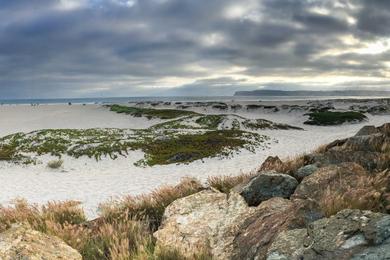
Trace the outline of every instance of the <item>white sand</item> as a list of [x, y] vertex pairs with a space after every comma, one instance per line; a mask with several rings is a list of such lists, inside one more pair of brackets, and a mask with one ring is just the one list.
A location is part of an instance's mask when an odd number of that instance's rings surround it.
[[[7, 204], [13, 199], [19, 197], [26, 198], [29, 202], [42, 203], [52, 200], [60, 200], [73, 199], [82, 201], [85, 209], [90, 217], [94, 217], [99, 203], [123, 195], [145, 193], [163, 184], [176, 184], [183, 176], [194, 176], [204, 181], [208, 176], [217, 175], [234, 175], [255, 170], [270, 155], [278, 155], [283, 158], [296, 155], [313, 150], [320, 145], [330, 142], [336, 139], [352, 136], [364, 125], [371, 124], [378, 126], [386, 122], [390, 122], [390, 116], [369, 116], [369, 122], [331, 127], [320, 127], [303, 125], [304, 117], [300, 114], [289, 114], [279, 113], [275, 114], [258, 112], [241, 112], [240, 115], [251, 118], [264, 118], [280, 123], [286, 123], [305, 128], [305, 131], [288, 130], [268, 130], [260, 132], [278, 140], [278, 143], [273, 143], [270, 149], [258, 150], [255, 154], [245, 151], [231, 159], [208, 159], [194, 162], [188, 165], [174, 165], [158, 166], [143, 168], [136, 167], [132, 164], [143, 157], [142, 152], [131, 152], [128, 158], [121, 157], [116, 160], [107, 159], [97, 162], [93, 159], [84, 158], [76, 159], [64, 156], [64, 169], [60, 171], [48, 169], [45, 164], [52, 158], [48, 156], [42, 156], [42, 163], [34, 166], [23, 166], [0, 162], [0, 204]], [[81, 106], [49, 105], [35, 107], [15, 105], [13, 106], [0, 106], [0, 136], [21, 131], [29, 131], [47, 128], [83, 128], [106, 127], [131, 128], [145, 128], [160, 121], [157, 120], [150, 121], [143, 118], [135, 118], [110, 112], [105, 108], [94, 105]]]

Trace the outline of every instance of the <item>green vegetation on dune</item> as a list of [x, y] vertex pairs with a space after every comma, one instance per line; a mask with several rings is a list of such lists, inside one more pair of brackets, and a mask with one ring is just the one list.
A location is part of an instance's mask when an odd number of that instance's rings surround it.
[[157, 140], [145, 144], [143, 149], [146, 154], [144, 162], [148, 165], [160, 165], [174, 163], [188, 163], [200, 159], [218, 156], [223, 156], [225, 157], [231, 155], [234, 151], [238, 151], [240, 148], [244, 148], [248, 150], [252, 150], [269, 139], [268, 137], [253, 133], [236, 130], [218, 130], [216, 131], [207, 131], [202, 133], [179, 135], [173, 138], [169, 138], [162, 140]]
[[190, 111], [181, 110], [169, 109], [159, 109], [143, 108], [131, 107], [120, 105], [107, 105], [107, 107], [109, 107], [111, 111], [118, 113], [122, 113], [131, 115], [135, 117], [145, 117], [149, 119], [173, 119], [185, 116], [194, 115], [198, 114], [197, 113]]
[[233, 114], [220, 114], [216, 115], [195, 115], [182, 118], [154, 125], [151, 129], [195, 129], [218, 130], [237, 130], [254, 131], [268, 129], [277, 129], [286, 130], [291, 129], [298, 130], [302, 130], [301, 128], [285, 124], [281, 124], [275, 123], [271, 121], [262, 119], [247, 119], [243, 117]]
[[[268, 138], [259, 134], [233, 130], [219, 131], [207, 131], [203, 130], [182, 132], [171, 130], [158, 131], [144, 130], [116, 129], [87, 129], [83, 130], [67, 129], [58, 129], [54, 130], [45, 130], [37, 131], [27, 134], [20, 133], [0, 138], [0, 154], [4, 160], [15, 161], [20, 161], [21, 158], [30, 158], [24, 155], [33, 153], [39, 155], [48, 154], [60, 157], [65, 154], [75, 158], [86, 156], [100, 160], [104, 155], [114, 159], [121, 155], [125, 156], [130, 150], [142, 150], [145, 154], [145, 158], [135, 163], [136, 165], [143, 166], [149, 166], [176, 163], [186, 163], [209, 157], [225, 157], [242, 148], [249, 150], [253, 150], [257, 147], [265, 145], [264, 143]], [[32, 157], [28, 161], [33, 162]]]
[[300, 129], [289, 125], [279, 124], [264, 119], [249, 119], [233, 114], [205, 115], [189, 111], [162, 109], [164, 110], [131, 107], [116, 105], [109, 106], [112, 111], [150, 118], [171, 119], [162, 123], [157, 124], [147, 129], [132, 130], [134, 129], [99, 128], [91, 129], [49, 129], [36, 131], [29, 133], [19, 133], [0, 138], [0, 160], [4, 160], [27, 164], [39, 162], [36, 156], [47, 154], [61, 158], [64, 154], [75, 158], [86, 156], [100, 161], [104, 156], [115, 160], [119, 156], [127, 156], [129, 151], [140, 150], [145, 154], [143, 159], [134, 164], [138, 166], [149, 166], [176, 163], [187, 163], [197, 160], [212, 157], [227, 157], [241, 149], [252, 151], [257, 148], [267, 146], [268, 137], [254, 131], [265, 129]]
[[353, 111], [341, 112], [337, 112], [326, 111], [322, 112], [316, 112], [305, 114], [309, 116], [309, 120], [305, 121], [304, 124], [315, 125], [337, 125], [342, 124], [346, 122], [360, 122], [368, 118], [362, 113]]

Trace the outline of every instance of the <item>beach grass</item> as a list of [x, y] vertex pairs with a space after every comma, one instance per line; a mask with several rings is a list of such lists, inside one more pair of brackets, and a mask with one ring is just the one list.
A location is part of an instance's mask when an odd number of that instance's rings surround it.
[[329, 125], [339, 125], [348, 122], [360, 122], [367, 119], [367, 117], [362, 113], [354, 111], [340, 112], [325, 111], [321, 112], [316, 112], [305, 114], [309, 116], [309, 120], [305, 121], [304, 124], [313, 125], [322, 125], [320, 126]]
[[149, 119], [173, 119], [185, 116], [194, 115], [198, 114], [197, 113], [190, 111], [171, 109], [160, 109], [144, 108], [132, 107], [120, 105], [114, 104], [116, 105], [106, 105], [111, 109], [109, 110], [118, 113], [122, 113], [134, 116], [135, 117], [145, 117]]
[[182, 260], [206, 260], [211, 258], [207, 250], [201, 251], [190, 257], [181, 255], [179, 252], [156, 245], [153, 233], [161, 223], [163, 214], [166, 207], [175, 200], [195, 193], [205, 188], [197, 180], [187, 178], [175, 186], [166, 186], [158, 189], [148, 195], [133, 197], [126, 197], [116, 203], [112, 202], [107, 203], [99, 218], [92, 221], [88, 221], [79, 201], [50, 202], [45, 205], [28, 204], [25, 200], [15, 200], [13, 205], [5, 207], [0, 206], [0, 233], [8, 229], [14, 224], [18, 223], [46, 234], [56, 236], [75, 249], [87, 260], [115, 260], [119, 259]]
[[[269, 137], [259, 134], [236, 130], [220, 130], [210, 131], [206, 130], [190, 131], [178, 131], [174, 130], [154, 131], [150, 129], [141, 130], [121, 129], [52, 129], [31, 132], [27, 134], [19, 133], [0, 138], [1, 156], [2, 160], [16, 161], [21, 158], [25, 158], [24, 154], [48, 155], [57, 156], [60, 160], [63, 155], [67, 155], [76, 158], [83, 156], [100, 160], [105, 156], [115, 160], [119, 156], [126, 156], [131, 150], [142, 150], [145, 154], [144, 159], [136, 162], [136, 166], [150, 166], [177, 163], [188, 163], [200, 159], [211, 157], [228, 157], [240, 149], [246, 149], [253, 152], [256, 147], [264, 146]], [[34, 161], [32, 157], [30, 161]]]

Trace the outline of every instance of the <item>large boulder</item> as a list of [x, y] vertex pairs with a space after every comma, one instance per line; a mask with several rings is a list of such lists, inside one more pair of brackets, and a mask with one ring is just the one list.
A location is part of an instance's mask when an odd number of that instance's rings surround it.
[[0, 259], [5, 260], [25, 259], [26, 260], [41, 260], [45, 259], [56, 260], [81, 260], [82, 256], [77, 251], [66, 244], [63, 241], [56, 237], [47, 235], [31, 229], [25, 225], [15, 225], [6, 231], [0, 234]]
[[233, 248], [233, 239], [241, 232], [238, 228], [242, 222], [255, 212], [255, 208], [249, 208], [244, 200], [239, 194], [233, 193], [229, 195], [212, 190], [207, 190], [176, 200], [170, 205], [165, 210], [162, 224], [160, 228], [154, 235], [157, 240], [157, 245], [179, 250], [183, 255], [190, 257], [199, 250], [206, 251], [212, 254], [215, 259], [228, 259], [231, 257]]
[[308, 200], [298, 200], [292, 201], [281, 198], [273, 198], [262, 203], [256, 208], [256, 212], [245, 220], [239, 227], [240, 233], [234, 240], [234, 247], [232, 259], [238, 260], [245, 259], [265, 259], [268, 249], [278, 234], [286, 230], [295, 229], [301, 227], [305, 227], [310, 223], [323, 217], [318, 206], [315, 202]]
[[161, 227], [154, 235], [157, 240], [157, 246], [162, 246], [177, 250], [184, 255], [191, 258], [196, 252], [205, 251], [212, 255], [213, 259], [243, 259], [264, 258], [268, 247], [280, 231], [304, 227], [309, 223], [322, 217], [316, 204], [305, 201], [292, 201], [281, 198], [273, 198], [261, 204], [257, 207], [249, 207], [241, 196], [234, 192], [227, 194], [212, 190], [206, 190], [175, 201], [166, 209]]
[[300, 259], [310, 260], [321, 259], [390, 259], [390, 215], [368, 211], [352, 210], [343, 210], [336, 215], [313, 222], [307, 228], [303, 229], [290, 230], [280, 233], [270, 247], [267, 254], [267, 260]]
[[257, 175], [252, 178], [247, 182], [239, 185], [234, 188], [234, 191], [240, 194], [245, 200], [249, 206], [255, 206], [259, 205], [263, 201], [265, 201], [273, 197], [289, 198], [294, 191], [298, 184], [298, 181], [293, 177], [289, 175], [273, 172], [267, 172], [265, 173], [261, 173]]

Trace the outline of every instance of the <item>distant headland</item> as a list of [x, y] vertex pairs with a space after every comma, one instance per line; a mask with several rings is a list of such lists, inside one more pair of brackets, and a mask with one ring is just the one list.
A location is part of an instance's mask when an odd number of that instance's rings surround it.
[[235, 92], [234, 96], [390, 96], [390, 91], [381, 91], [359, 90], [347, 90], [325, 91], [314, 91], [298, 90], [294, 91], [276, 90], [269, 90], [259, 89], [261, 90], [243, 91], [239, 91]]

